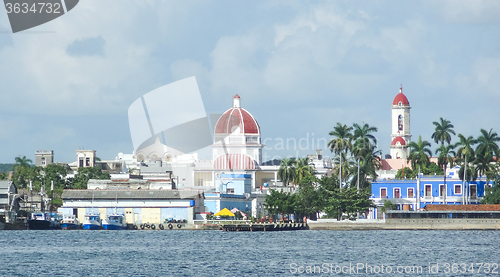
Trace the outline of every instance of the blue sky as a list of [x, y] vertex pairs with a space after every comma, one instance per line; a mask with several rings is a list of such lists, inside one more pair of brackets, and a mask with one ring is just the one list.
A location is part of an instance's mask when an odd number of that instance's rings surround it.
[[0, 103], [0, 162], [13, 162], [15, 156], [24, 155], [34, 160], [34, 150], [54, 150], [56, 161], [69, 162], [76, 160], [76, 149], [95, 149], [101, 159], [113, 159], [120, 152], [131, 153], [133, 149], [128, 126], [127, 110], [134, 100], [153, 89], [190, 76], [196, 77], [207, 113], [220, 113], [231, 107], [233, 96], [237, 93], [241, 96], [242, 106], [258, 119], [264, 139], [268, 138], [267, 157], [311, 154], [316, 149], [310, 144], [304, 151], [292, 146], [278, 151], [274, 145], [279, 139], [326, 138], [337, 122], [348, 124], [365, 122], [378, 128], [379, 147], [385, 155], [389, 152], [390, 136], [391, 105], [401, 83], [411, 105], [411, 132], [415, 141], [419, 135], [430, 141], [434, 122], [443, 117], [450, 120], [459, 134], [478, 136], [480, 128], [500, 132], [498, 103], [500, 99], [500, 1], [199, 1], [172, 1], [82, 0], [73, 10], [58, 19], [23, 32], [12, 34], [6, 13], [0, 11], [0, 79], [2, 99]]

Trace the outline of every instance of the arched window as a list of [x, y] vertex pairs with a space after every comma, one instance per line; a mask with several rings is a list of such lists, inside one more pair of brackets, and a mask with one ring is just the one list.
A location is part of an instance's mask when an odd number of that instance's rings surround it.
[[46, 159], [47, 158], [43, 157], [41, 159], [41, 164], [42, 166], [46, 166]]

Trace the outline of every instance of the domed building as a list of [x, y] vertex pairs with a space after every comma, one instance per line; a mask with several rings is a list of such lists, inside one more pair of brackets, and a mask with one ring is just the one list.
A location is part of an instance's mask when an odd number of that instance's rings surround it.
[[213, 166], [214, 170], [239, 171], [255, 170], [261, 164], [262, 150], [260, 127], [256, 119], [246, 110], [241, 107], [241, 100], [239, 95], [235, 95], [233, 99], [233, 107], [228, 110], [220, 117], [215, 126], [214, 130], [213, 159]]
[[390, 150], [390, 154], [393, 159], [407, 159], [409, 152], [409, 144], [411, 140], [410, 125], [410, 104], [407, 98], [402, 92], [402, 88], [401, 86], [399, 92], [394, 99], [392, 105], [392, 129]]

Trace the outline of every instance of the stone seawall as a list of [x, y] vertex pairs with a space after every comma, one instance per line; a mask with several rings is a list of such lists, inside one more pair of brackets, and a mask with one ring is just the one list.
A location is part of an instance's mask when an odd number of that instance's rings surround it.
[[388, 219], [385, 221], [363, 223], [359, 222], [354, 223], [350, 222], [324, 222], [310, 223], [309, 226], [310, 230], [500, 230], [500, 220], [496, 219]]

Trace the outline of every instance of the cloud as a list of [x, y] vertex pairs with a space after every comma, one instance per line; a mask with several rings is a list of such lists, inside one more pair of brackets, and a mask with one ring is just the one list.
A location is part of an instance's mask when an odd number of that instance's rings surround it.
[[437, 1], [427, 0], [423, 2], [426, 7], [436, 11], [445, 21], [453, 23], [487, 23], [500, 22], [498, 15], [500, 12], [500, 2], [497, 1], [481, 0], [470, 1], [466, 0], [449, 0]]
[[105, 41], [101, 35], [97, 37], [80, 39], [75, 41], [68, 45], [66, 49], [66, 53], [67, 53], [71, 56], [91, 56], [95, 55], [100, 56], [104, 56], [105, 51], [104, 47], [105, 45]]

